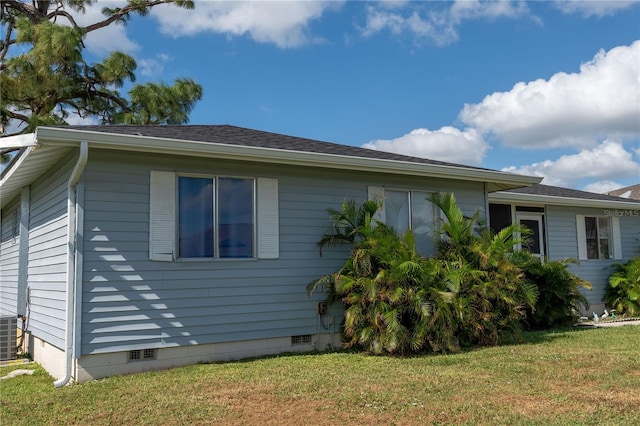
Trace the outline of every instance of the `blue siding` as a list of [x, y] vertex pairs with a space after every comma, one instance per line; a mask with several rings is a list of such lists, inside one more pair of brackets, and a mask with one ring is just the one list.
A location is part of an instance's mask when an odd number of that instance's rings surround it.
[[0, 314], [5, 315], [17, 315], [17, 299], [18, 285], [19, 263], [19, 238], [16, 228], [16, 216], [19, 211], [17, 202], [2, 210], [0, 220]]
[[64, 348], [67, 252], [67, 181], [76, 159], [75, 154], [68, 157], [45, 174], [31, 186], [28, 270], [28, 286], [30, 290], [29, 331], [35, 336], [59, 348]]
[[[612, 272], [610, 265], [614, 263], [624, 263], [634, 256], [639, 254], [640, 248], [640, 217], [624, 216], [619, 218], [622, 243], [622, 260], [581, 260], [579, 265], [571, 265], [570, 270], [593, 284], [593, 289], [585, 292], [590, 304], [597, 305], [602, 303], [609, 276]], [[578, 246], [576, 226], [576, 215], [604, 216], [603, 209], [595, 209], [575, 207], [569, 207], [547, 206], [546, 213], [549, 257], [552, 261], [567, 258], [578, 259]]]
[[[320, 276], [333, 271], [342, 264], [347, 254], [346, 248], [329, 248], [319, 257], [317, 242], [329, 225], [327, 207], [339, 208], [344, 199], [366, 200], [368, 185], [400, 187], [429, 191], [454, 191], [467, 214], [485, 205], [482, 183], [446, 182], [428, 179], [281, 166], [249, 165], [240, 162], [189, 159], [91, 150], [85, 175], [84, 237], [82, 312], [82, 353], [86, 354], [135, 349], [224, 342], [317, 333], [316, 303], [324, 297], [316, 293], [311, 299], [306, 292], [306, 285]], [[280, 258], [271, 260], [239, 260], [155, 262], [149, 260], [149, 175], [151, 170], [173, 170], [177, 172], [278, 178], [279, 189]]]

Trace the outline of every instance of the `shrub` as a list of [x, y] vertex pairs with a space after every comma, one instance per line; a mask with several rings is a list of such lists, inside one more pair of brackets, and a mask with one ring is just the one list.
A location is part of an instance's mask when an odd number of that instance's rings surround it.
[[420, 351], [447, 352], [458, 350], [460, 345], [491, 345], [499, 343], [506, 336], [519, 335], [521, 328], [520, 322], [527, 310], [533, 308], [536, 298], [536, 288], [525, 280], [522, 271], [509, 260], [509, 253], [515, 242], [513, 235], [519, 229], [514, 225], [494, 235], [487, 232], [478, 233], [478, 212], [470, 218], [464, 217], [452, 194], [439, 194], [430, 200], [442, 210], [446, 220], [440, 224], [441, 234], [438, 257], [425, 259], [416, 252], [413, 235], [410, 231], [399, 237], [392, 229], [372, 219], [375, 212], [366, 206], [356, 209], [354, 202], [344, 202], [342, 212], [329, 210], [333, 234], [325, 234], [319, 243], [322, 248], [326, 243], [347, 242], [354, 245], [349, 257], [339, 270], [320, 278], [309, 285], [308, 290], [312, 293], [320, 284], [327, 287], [329, 301], [341, 300], [345, 306], [344, 334], [346, 346], [358, 347], [375, 354], [401, 354]]
[[589, 309], [588, 299], [579, 291], [583, 289], [592, 289], [591, 284], [567, 270], [568, 265], [577, 263], [574, 259], [567, 259], [560, 261], [542, 261], [537, 257], [526, 251], [518, 251], [511, 256], [511, 260], [524, 272], [525, 278], [537, 288], [538, 296], [534, 309], [529, 310], [525, 322], [531, 329], [548, 329], [558, 326], [570, 324], [575, 321], [582, 308]]
[[640, 315], [640, 257], [635, 257], [624, 264], [613, 264], [614, 271], [610, 276], [603, 300], [611, 309], [615, 309], [619, 315], [636, 316]]
[[494, 234], [488, 229], [480, 224], [478, 211], [472, 217], [464, 217], [452, 194], [437, 194], [430, 199], [442, 212], [445, 218], [440, 225], [441, 235], [437, 258], [441, 265], [439, 278], [445, 282], [450, 283], [450, 288], [455, 294], [455, 310], [459, 323], [458, 337], [462, 345], [494, 345], [508, 337], [518, 337], [522, 331], [520, 321], [526, 314], [527, 309], [533, 308], [536, 298], [536, 288], [525, 280], [522, 271], [509, 259], [509, 254], [518, 240], [513, 236], [522, 234], [523, 230], [514, 224]]

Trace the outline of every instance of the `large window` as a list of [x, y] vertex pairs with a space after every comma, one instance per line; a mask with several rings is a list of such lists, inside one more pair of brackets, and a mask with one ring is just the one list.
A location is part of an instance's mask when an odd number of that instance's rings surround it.
[[254, 179], [218, 177], [200, 177], [178, 176], [178, 258], [254, 258], [255, 200], [254, 189]]
[[390, 226], [400, 235], [401, 235], [409, 229], [413, 230], [417, 251], [424, 256], [430, 256], [435, 254], [434, 228], [435, 226], [434, 207], [428, 200], [430, 194], [425, 192], [400, 190], [385, 190], [384, 199], [385, 223]]
[[609, 259], [612, 257], [611, 248], [611, 217], [599, 217], [587, 216], [584, 218], [585, 224], [585, 233], [586, 243], [587, 259]]

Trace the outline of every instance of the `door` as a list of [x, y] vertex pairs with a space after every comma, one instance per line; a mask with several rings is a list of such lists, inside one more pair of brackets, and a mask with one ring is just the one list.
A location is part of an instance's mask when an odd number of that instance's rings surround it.
[[528, 245], [527, 249], [535, 256], [540, 258], [544, 258], [545, 249], [544, 244], [543, 214], [534, 214], [530, 213], [524, 214], [518, 213], [516, 216], [516, 220], [518, 224], [529, 229], [532, 233], [529, 237]]

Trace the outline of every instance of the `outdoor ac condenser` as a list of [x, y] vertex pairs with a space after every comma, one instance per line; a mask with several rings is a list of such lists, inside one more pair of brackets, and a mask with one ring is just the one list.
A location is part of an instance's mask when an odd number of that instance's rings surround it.
[[16, 359], [17, 347], [16, 348], [17, 336], [17, 317], [10, 315], [0, 315], [0, 361], [11, 360]]

